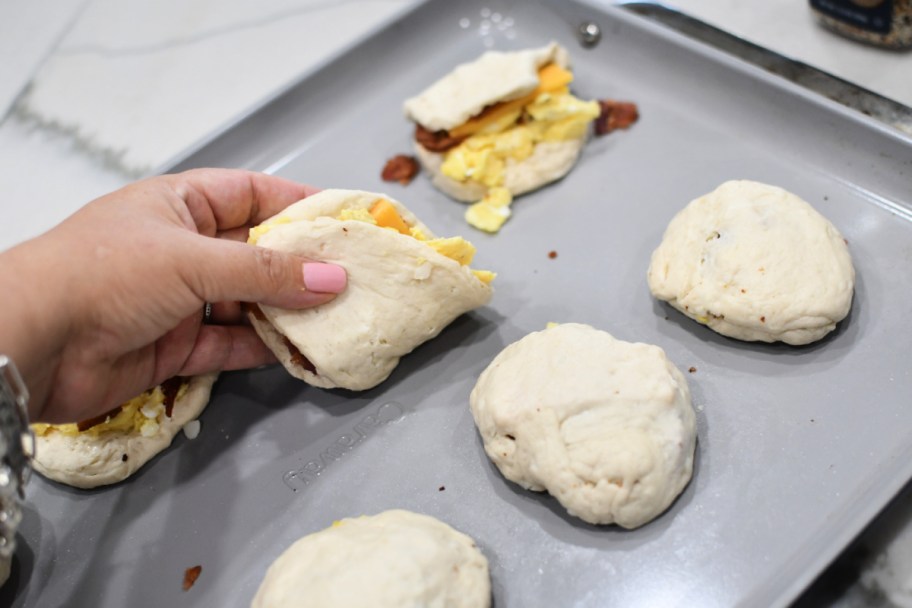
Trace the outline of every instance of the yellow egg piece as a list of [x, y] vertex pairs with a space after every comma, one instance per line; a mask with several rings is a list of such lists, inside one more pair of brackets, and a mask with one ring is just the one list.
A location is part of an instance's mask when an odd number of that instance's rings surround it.
[[[124, 433], [133, 432], [139, 433], [146, 437], [154, 436], [159, 431], [161, 422], [165, 415], [164, 394], [159, 386], [124, 403], [116, 414], [107, 418], [104, 422], [93, 426], [83, 431], [79, 431], [76, 423], [54, 424], [35, 423], [30, 426], [36, 435], [43, 436], [52, 431], [66, 435], [74, 436], [80, 434], [86, 434], [97, 436], [103, 433], [115, 431]], [[178, 392], [175, 400], [180, 399], [187, 390], [187, 384], [182, 384]]]
[[254, 227], [249, 230], [249, 234], [247, 242], [250, 244], [256, 244], [261, 237], [278, 225], [291, 223], [293, 219], [286, 217], [273, 217]]
[[[580, 100], [568, 92], [566, 86], [552, 91], [541, 93], [518, 113], [513, 112], [499, 116], [485, 124], [482, 129], [445, 153], [441, 171], [446, 176], [460, 182], [471, 180], [493, 188], [504, 184], [504, 174], [508, 161], [521, 162], [531, 156], [537, 143], [545, 141], [563, 141], [580, 138], [585, 135], [589, 124], [599, 116], [600, 110], [597, 102]], [[516, 122], [521, 113], [527, 119], [521, 123]]]
[[486, 270], [472, 270], [473, 274], [481, 281], [484, 283], [489, 284], [496, 278], [496, 273]]
[[353, 220], [360, 221], [376, 225], [377, 222], [368, 209], [362, 208], [348, 208], [341, 211], [338, 219], [342, 221], [349, 220]]
[[457, 262], [462, 265], [466, 265], [470, 264], [476, 252], [476, 248], [462, 237], [451, 237], [447, 238], [441, 238], [425, 241], [425, 243], [439, 253]]
[[472, 226], [480, 230], [491, 233], [497, 233], [512, 213], [509, 206], [512, 201], [512, 195], [506, 188], [496, 187], [490, 189], [482, 200], [470, 206], [465, 213], [465, 219]]

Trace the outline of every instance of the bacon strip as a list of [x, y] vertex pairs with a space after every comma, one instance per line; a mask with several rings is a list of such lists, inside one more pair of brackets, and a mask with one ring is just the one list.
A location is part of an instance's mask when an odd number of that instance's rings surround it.
[[161, 388], [164, 395], [165, 414], [168, 418], [172, 417], [173, 408], [179, 391], [184, 384], [188, 382], [188, 379], [179, 376], [175, 376], [165, 381], [161, 384]]
[[[294, 345], [287, 337], [282, 336], [283, 341], [291, 356], [293, 363], [312, 373], [317, 374], [316, 368]], [[257, 319], [264, 322], [268, 322], [268, 320], [260, 308], [255, 304], [245, 302], [244, 307]]]
[[122, 411], [122, 406], [120, 405], [111, 410], [98, 416], [85, 420], [81, 421], [77, 423], [77, 431], [82, 432], [101, 424], [105, 422], [110, 418], [112, 418]]
[[429, 151], [441, 153], [446, 151], [460, 144], [466, 137], [458, 138], [449, 135], [448, 131], [444, 130], [433, 132], [416, 123], [415, 140]]
[[305, 370], [315, 374], [317, 373], [315, 367], [297, 348], [287, 337], [283, 336], [283, 341], [289, 351], [293, 363], [305, 369]]
[[257, 320], [261, 321], [268, 322], [268, 321], [265, 315], [259, 307], [259, 306], [253, 303], [243, 303], [242, 305], [245, 310], [254, 316]]

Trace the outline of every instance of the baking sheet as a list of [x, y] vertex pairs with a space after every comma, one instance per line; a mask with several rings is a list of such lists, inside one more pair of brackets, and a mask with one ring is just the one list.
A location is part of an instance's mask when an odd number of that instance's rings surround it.
[[[383, 191], [403, 201], [440, 235], [464, 234], [479, 247], [475, 267], [498, 271], [492, 305], [456, 320], [441, 336], [411, 353], [381, 387], [359, 394], [308, 388], [277, 368], [222, 375], [195, 441], [182, 438], [124, 484], [94, 492], [77, 491], [36, 478], [32, 481], [11, 579], [2, 592], [12, 606], [248, 605], [269, 563], [294, 540], [344, 517], [403, 507], [432, 515], [475, 537], [490, 561], [495, 605], [505, 606], [684, 606], [783, 605], [796, 596], [912, 475], [912, 381], [907, 360], [912, 337], [912, 142], [893, 131], [752, 66], [605, 3], [542, 0], [534, 2], [428, 2], [207, 142], [171, 169], [213, 165], [250, 167], [318, 185]], [[550, 321], [588, 322], [623, 339], [660, 344], [688, 377], [697, 413], [699, 440], [693, 481], [666, 514], [635, 532], [574, 521], [549, 496], [525, 491], [508, 482], [487, 461], [468, 409], [468, 395], [479, 373], [503, 347]], [[632, 129], [592, 141], [569, 178], [516, 201], [513, 217], [498, 236], [482, 235], [463, 224], [464, 207], [435, 192], [423, 177], [406, 187], [379, 181], [383, 161], [410, 148], [411, 128], [401, 115], [401, 102], [456, 64], [489, 48], [524, 48], [554, 39], [571, 49], [580, 97], [628, 99], [638, 103], [642, 118]], [[848, 240], [859, 278], [852, 313], [828, 339], [805, 348], [740, 343], [717, 335], [651, 299], [644, 277], [650, 255], [672, 215], [689, 201], [733, 177], [775, 183], [805, 198], [839, 227]], [[575, 42], [576, 27], [591, 19], [603, 28], [602, 43], [586, 51]], [[202, 574], [190, 592], [181, 591], [184, 569], [201, 564]]]

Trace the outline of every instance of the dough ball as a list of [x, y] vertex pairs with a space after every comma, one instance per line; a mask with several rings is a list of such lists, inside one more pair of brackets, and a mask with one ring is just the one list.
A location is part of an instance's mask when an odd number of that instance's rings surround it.
[[672, 219], [659, 246], [653, 254], [647, 276], [651, 292], [688, 316], [724, 335], [745, 341], [784, 342], [795, 345], [807, 344], [825, 337], [849, 313], [853, 295], [855, 273], [846, 242], [836, 228], [805, 201], [781, 188], [751, 181], [728, 181], [712, 192], [693, 201]]
[[573, 515], [593, 524], [617, 524], [628, 529], [642, 526], [663, 512], [686, 486], [691, 476], [696, 437], [695, 417], [686, 380], [658, 346], [620, 341], [607, 333], [587, 325], [569, 323], [530, 334], [505, 348], [481, 375], [470, 396], [471, 409], [486, 452], [504, 476], [529, 490], [549, 492]]
[[334, 523], [331, 527], [298, 540], [271, 565], [252, 603], [252, 608], [331, 607], [397, 608], [409, 606], [433, 606], [441, 608], [482, 608], [490, 606], [490, 584], [487, 561], [472, 539], [432, 517], [401, 510], [390, 510], [377, 515], [346, 519]]

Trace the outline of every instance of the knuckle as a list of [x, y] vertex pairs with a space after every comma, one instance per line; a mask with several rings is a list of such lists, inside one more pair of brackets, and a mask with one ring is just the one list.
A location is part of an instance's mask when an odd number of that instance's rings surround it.
[[259, 275], [269, 289], [279, 289], [286, 286], [289, 282], [293, 281], [289, 268], [288, 262], [285, 256], [280, 253], [270, 249], [262, 248], [256, 248], [258, 265], [261, 271]]

